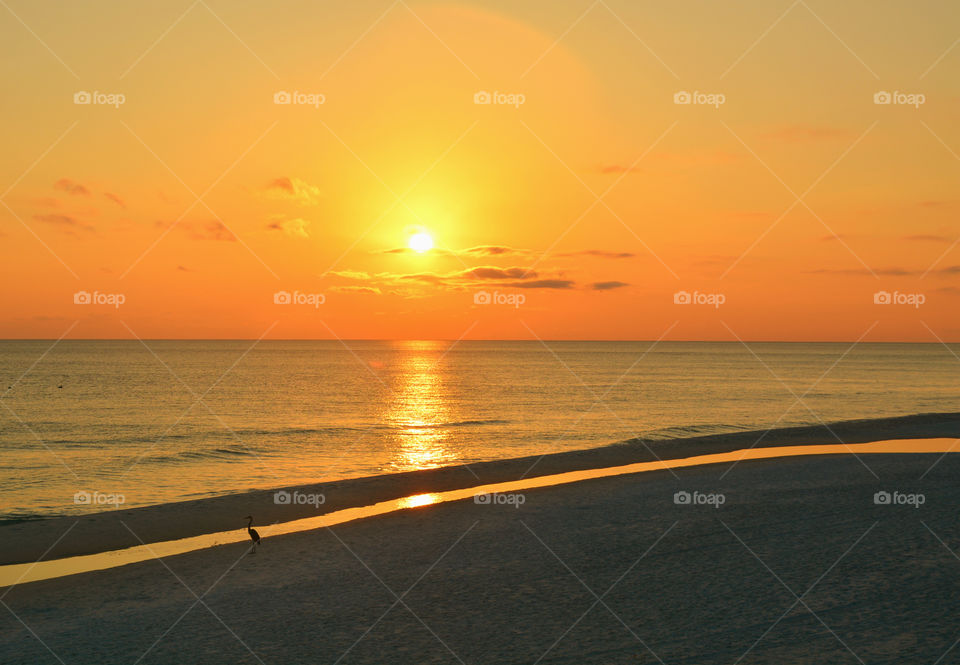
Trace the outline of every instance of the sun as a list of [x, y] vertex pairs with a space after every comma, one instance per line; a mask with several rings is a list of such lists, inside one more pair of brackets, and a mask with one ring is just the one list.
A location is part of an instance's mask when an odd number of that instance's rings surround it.
[[434, 245], [433, 240], [429, 233], [423, 232], [419, 232], [410, 236], [408, 243], [409, 248], [419, 253], [425, 252], [433, 248]]

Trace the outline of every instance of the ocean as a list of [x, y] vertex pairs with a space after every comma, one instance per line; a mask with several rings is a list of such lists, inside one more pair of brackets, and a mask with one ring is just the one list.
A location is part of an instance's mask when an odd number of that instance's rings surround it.
[[698, 435], [920, 413], [960, 411], [957, 375], [960, 345], [916, 344], [779, 343], [626, 342], [362, 341], [61, 341], [0, 341], [0, 520], [14, 520], [170, 502], [242, 491], [604, 446], [640, 436], [653, 441]]

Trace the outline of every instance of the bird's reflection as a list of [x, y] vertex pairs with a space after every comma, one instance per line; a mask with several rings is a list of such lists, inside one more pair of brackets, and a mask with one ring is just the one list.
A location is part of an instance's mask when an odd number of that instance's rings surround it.
[[458, 457], [450, 448], [450, 408], [447, 399], [442, 370], [443, 356], [447, 344], [440, 342], [405, 342], [402, 348], [400, 366], [390, 408], [386, 416], [395, 440], [394, 455], [390, 465], [394, 471], [407, 471], [430, 468], [456, 463]]

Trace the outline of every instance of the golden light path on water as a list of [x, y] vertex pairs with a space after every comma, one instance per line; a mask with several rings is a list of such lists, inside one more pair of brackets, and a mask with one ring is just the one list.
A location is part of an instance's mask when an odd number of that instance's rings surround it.
[[457, 456], [445, 443], [449, 437], [449, 432], [444, 426], [450, 419], [449, 408], [444, 397], [447, 389], [437, 368], [443, 359], [442, 346], [434, 342], [404, 342], [402, 347], [410, 352], [404, 359], [400, 373], [401, 379], [392, 396], [389, 409], [382, 420], [397, 427], [396, 454], [391, 464], [392, 470], [399, 472], [425, 469], [454, 464], [459, 461]]
[[[262, 527], [261, 534], [265, 538], [328, 527], [360, 519], [437, 503], [468, 499], [480, 494], [516, 492], [589, 480], [643, 472], [737, 461], [832, 454], [906, 453], [950, 453], [957, 444], [957, 439], [949, 438], [888, 440], [859, 444], [842, 444], [757, 448], [668, 460], [570, 472], [501, 483], [476, 486], [462, 489], [407, 496], [366, 506], [344, 509], [318, 516]], [[24, 564], [0, 566], [0, 587], [110, 568], [248, 540], [245, 530], [240, 529], [96, 554]]]

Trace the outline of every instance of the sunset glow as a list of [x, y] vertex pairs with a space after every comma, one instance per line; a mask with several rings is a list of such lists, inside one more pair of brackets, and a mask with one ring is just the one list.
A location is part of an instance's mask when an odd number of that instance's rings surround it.
[[[536, 0], [524, 3], [348, 3], [332, 22], [314, 3], [295, 3], [281, 12], [246, 4], [207, 8], [135, 7], [109, 1], [102, 13], [77, 11], [69, 26], [34, 4], [10, 5], [31, 29], [14, 20], [0, 23], [0, 36], [11, 52], [31, 54], [6, 81], [16, 104], [4, 106], [0, 258], [6, 280], [20, 285], [0, 294], [0, 337], [57, 337], [97, 338], [257, 338], [275, 322], [270, 338], [460, 339], [522, 339], [572, 339], [793, 340], [947, 341], [960, 339], [952, 314], [960, 301], [956, 179], [960, 102], [955, 89], [957, 4], [906, 14], [886, 5], [870, 8], [870, 31], [853, 6], [779, 8], [750, 0], [738, 9], [712, 3], [654, 9], [623, 1], [594, 5]], [[272, 295], [280, 291], [324, 294], [322, 307], [276, 307]], [[478, 290], [525, 296], [524, 308], [473, 306]], [[922, 306], [877, 306], [875, 294], [923, 294]], [[87, 48], [107, 16], [124, 36]], [[722, 306], [698, 306], [694, 295], [723, 294]], [[691, 306], [678, 307], [675, 295], [691, 293]], [[92, 294], [89, 307], [73, 303], [80, 292]], [[901, 34], [909, 48], [891, 45], [890, 34]], [[119, 308], [103, 298], [123, 294]]]

